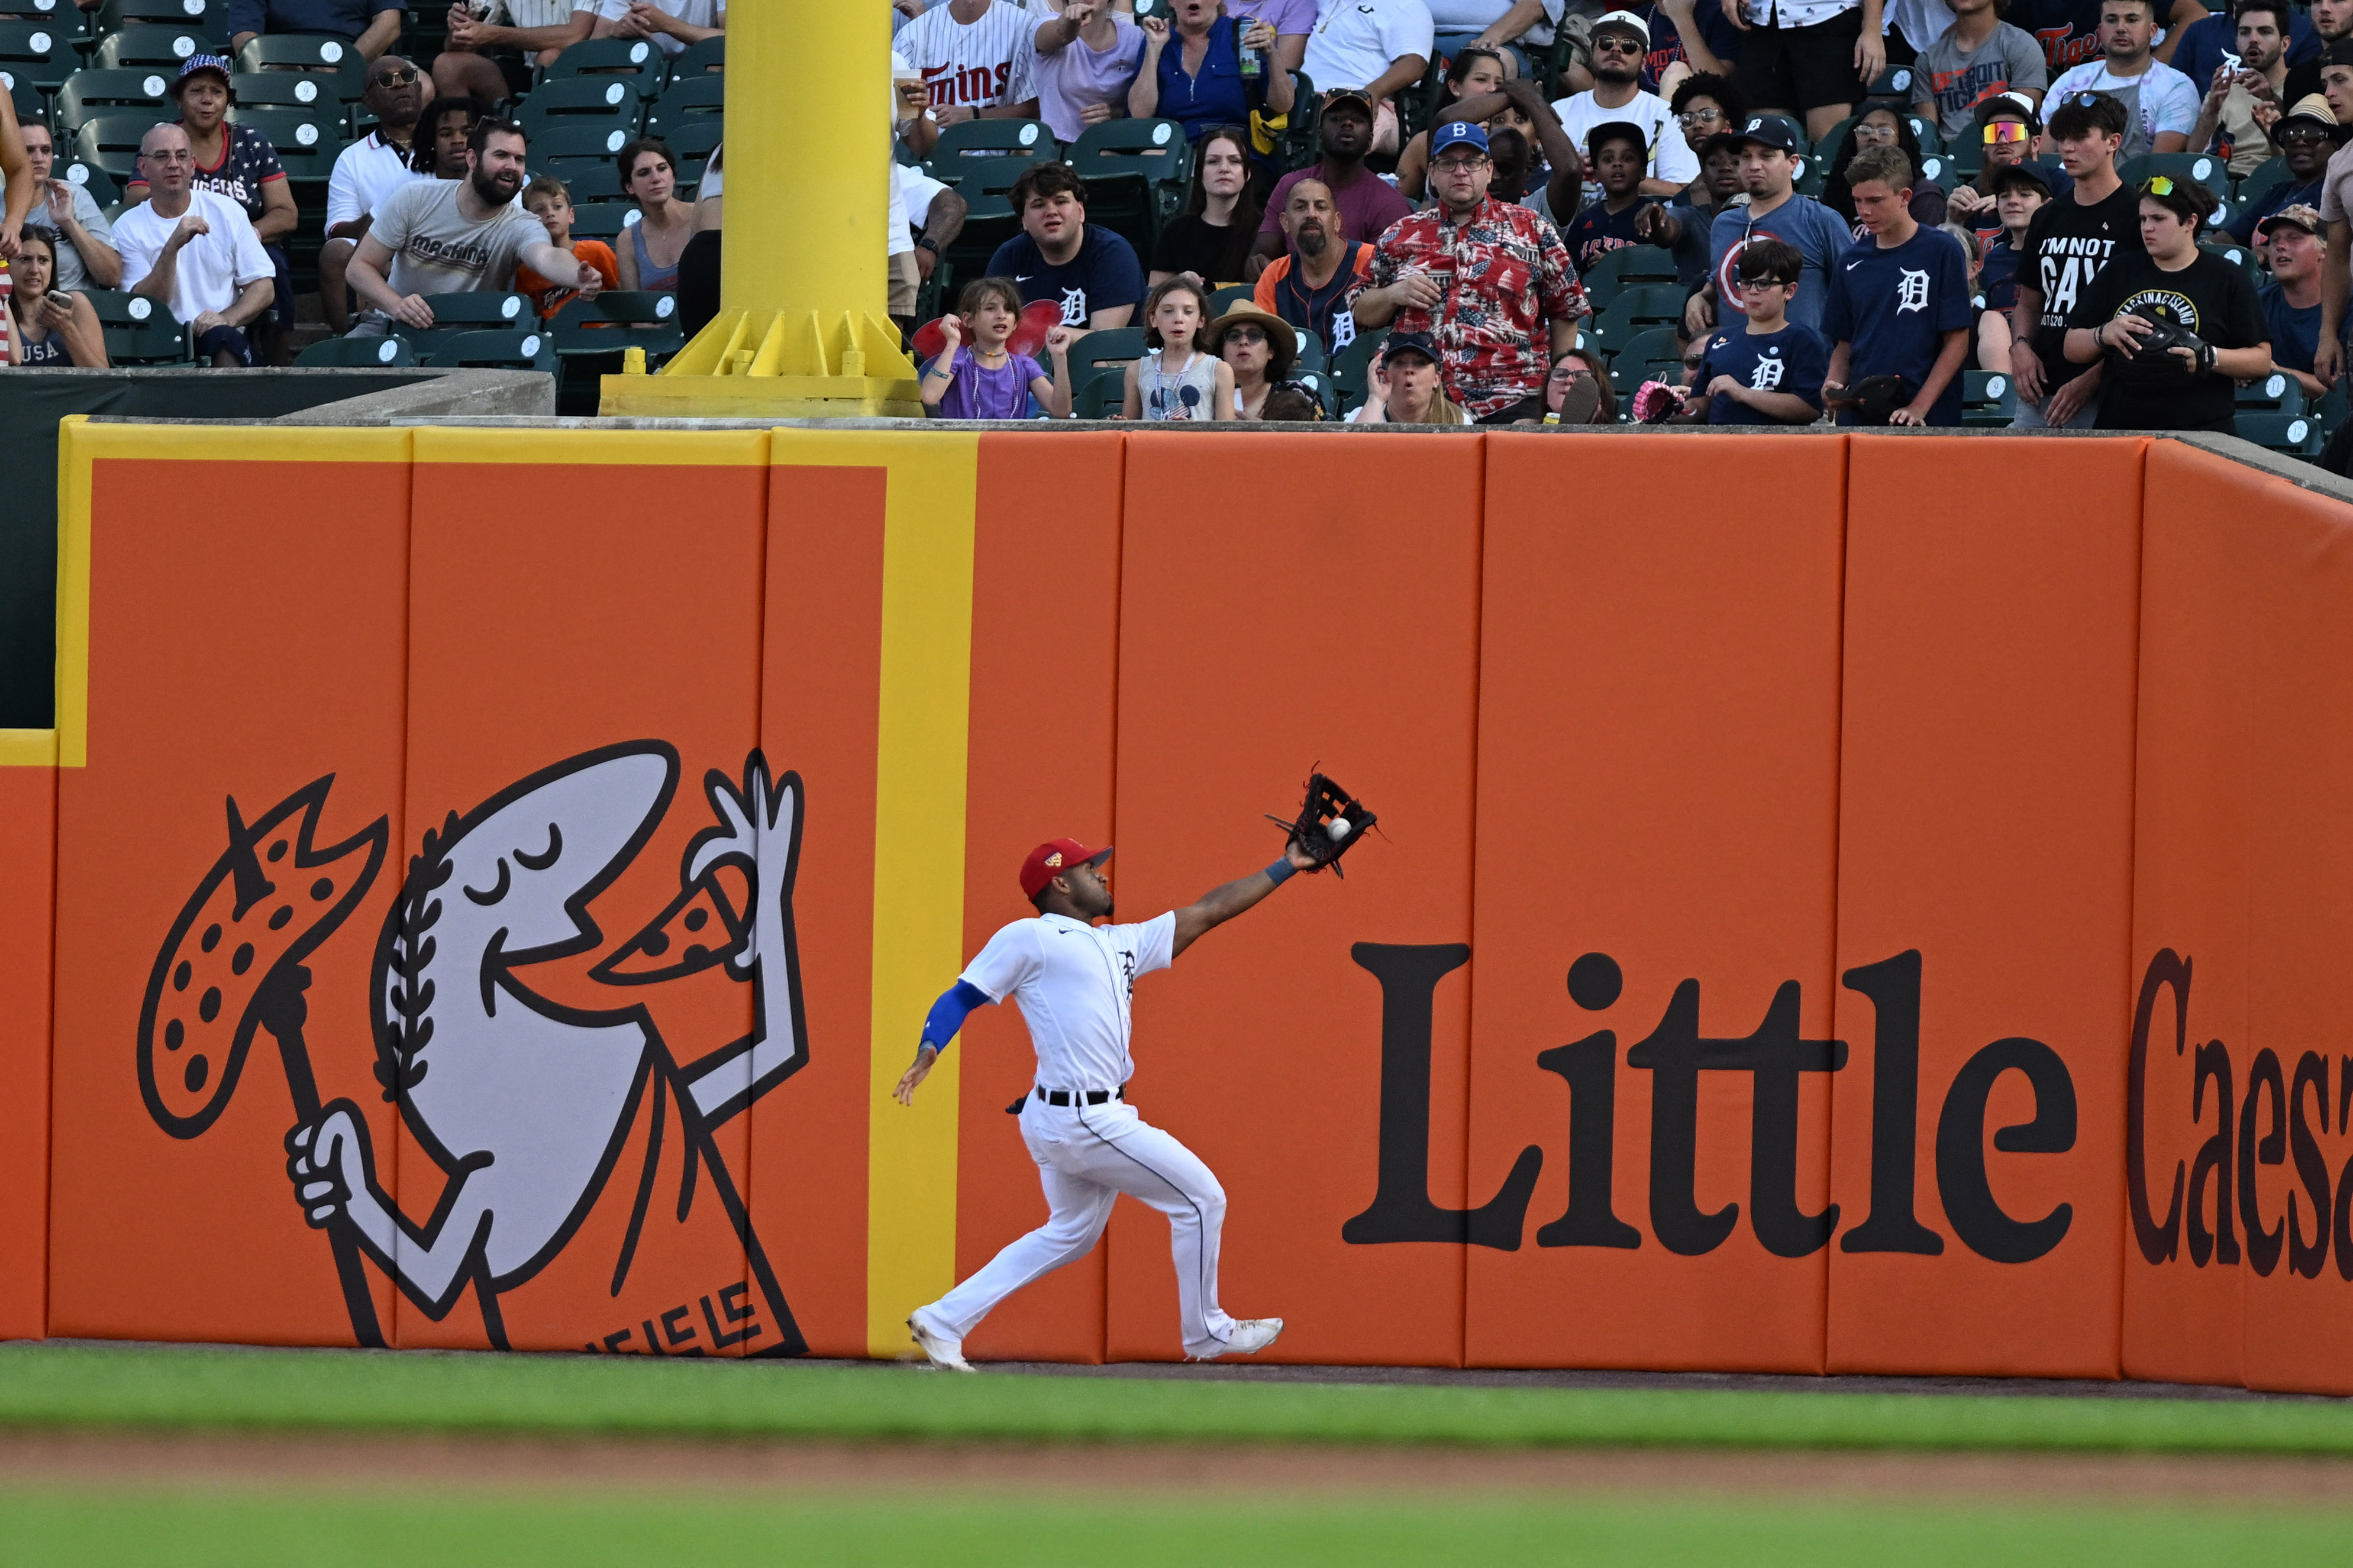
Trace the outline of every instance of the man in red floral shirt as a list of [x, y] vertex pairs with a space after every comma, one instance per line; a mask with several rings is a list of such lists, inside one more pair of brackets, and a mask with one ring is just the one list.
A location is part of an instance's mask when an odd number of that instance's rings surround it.
[[1588, 308], [1567, 249], [1553, 223], [1527, 208], [1489, 197], [1493, 169], [1486, 131], [1475, 121], [1450, 121], [1439, 127], [1432, 139], [1430, 165], [1433, 206], [1397, 221], [1379, 237], [1372, 265], [1372, 285], [1356, 300], [1352, 311], [1359, 328], [1430, 333], [1440, 347], [1443, 384], [1451, 399], [1484, 425], [1543, 418], [1545, 384], [1551, 359], [1574, 345], [1576, 322]]

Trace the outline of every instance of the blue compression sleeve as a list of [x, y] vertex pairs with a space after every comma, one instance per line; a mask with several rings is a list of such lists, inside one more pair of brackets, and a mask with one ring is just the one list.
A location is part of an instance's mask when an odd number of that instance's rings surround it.
[[919, 1047], [926, 1044], [943, 1052], [960, 1030], [970, 1011], [989, 1003], [990, 998], [971, 984], [960, 980], [934, 1003], [922, 1029]]

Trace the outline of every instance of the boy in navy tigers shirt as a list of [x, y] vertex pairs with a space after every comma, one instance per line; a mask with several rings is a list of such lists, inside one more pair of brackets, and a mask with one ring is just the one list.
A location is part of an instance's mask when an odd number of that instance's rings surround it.
[[[1899, 426], [1958, 426], [1961, 421], [1961, 367], [1968, 353], [1972, 314], [1968, 258], [1954, 237], [1915, 223], [1907, 209], [1914, 174], [1909, 160], [1898, 147], [1869, 147], [1849, 164], [1850, 189], [1868, 237], [1847, 250], [1833, 269], [1821, 330], [1834, 343], [1826, 395], [1832, 398], [1874, 376], [1900, 376], [1905, 400], [1884, 422]], [[1844, 414], [1841, 424], [1866, 423], [1861, 414]]]
[[1828, 370], [1829, 349], [1820, 333], [1787, 319], [1788, 305], [1799, 289], [1804, 259], [1795, 246], [1769, 237], [1750, 241], [1734, 262], [1745, 317], [1732, 316], [1710, 335], [1693, 384], [1706, 395], [1706, 421], [1714, 426], [1812, 424], [1822, 409], [1820, 390]]

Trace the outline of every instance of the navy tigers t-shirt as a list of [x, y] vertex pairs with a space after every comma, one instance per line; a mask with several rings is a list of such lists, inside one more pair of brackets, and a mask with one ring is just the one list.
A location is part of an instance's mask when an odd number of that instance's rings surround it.
[[[1972, 305], [1966, 256], [1957, 239], [1940, 230], [1923, 226], [1900, 247], [1882, 247], [1874, 237], [1852, 245], [1833, 269], [1821, 329], [1828, 339], [1852, 344], [1847, 384], [1852, 386], [1873, 375], [1903, 375], [1914, 395], [1923, 387], [1942, 350], [1944, 333], [1971, 327]], [[1928, 414], [1931, 425], [1956, 426], [1961, 424], [1963, 374], [1957, 367]]]
[[[1728, 328], [1719, 328], [1709, 337], [1696, 384], [1703, 390], [1721, 375], [1728, 375], [1753, 390], [1785, 393], [1800, 397], [1819, 412], [1822, 406], [1821, 387], [1829, 367], [1829, 345], [1820, 334], [1807, 327], [1788, 321], [1772, 334], [1751, 334], [1737, 318]], [[1709, 398], [1709, 424], [1715, 426], [1778, 426], [1788, 422], [1776, 420], [1727, 395], [1717, 394]]]

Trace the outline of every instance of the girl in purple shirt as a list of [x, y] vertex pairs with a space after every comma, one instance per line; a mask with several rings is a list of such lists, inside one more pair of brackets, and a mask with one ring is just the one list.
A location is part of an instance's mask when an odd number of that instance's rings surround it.
[[1050, 379], [1033, 357], [1009, 352], [1006, 343], [1019, 321], [1022, 304], [1018, 286], [1008, 278], [984, 278], [966, 286], [960, 296], [958, 313], [941, 319], [946, 346], [923, 373], [920, 384], [922, 400], [935, 417], [954, 419], [1027, 419], [1033, 395], [1052, 418], [1068, 418], [1071, 407], [1069, 348], [1074, 335], [1068, 327], [1055, 327], [1045, 342], [1056, 369]]

